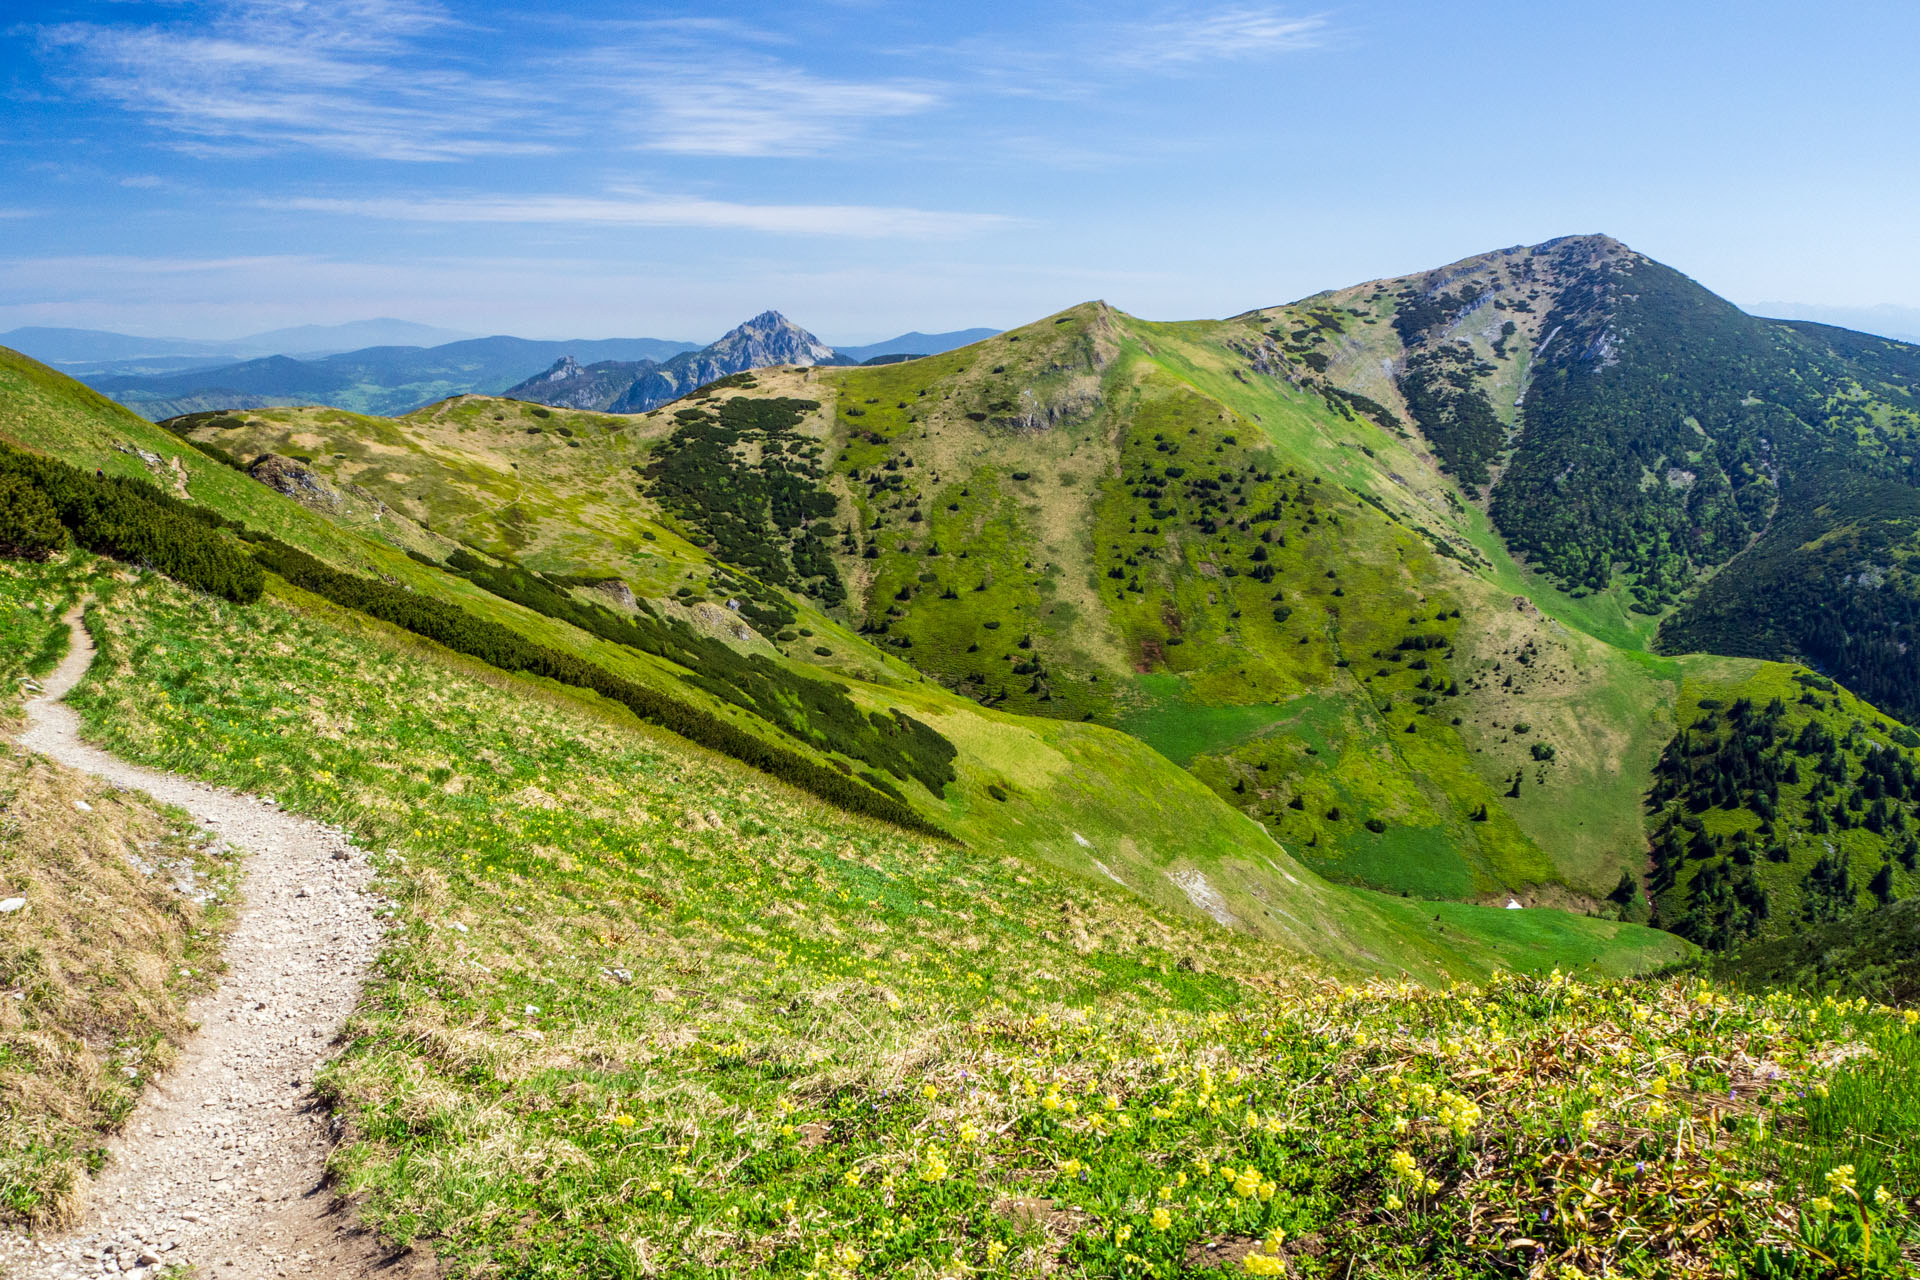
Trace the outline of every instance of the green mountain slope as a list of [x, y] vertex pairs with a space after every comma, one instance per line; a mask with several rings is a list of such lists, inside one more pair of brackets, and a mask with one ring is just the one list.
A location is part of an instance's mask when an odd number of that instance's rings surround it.
[[1516, 555], [1611, 619], [1601, 634], [1619, 644], [1643, 640], [1662, 616], [1661, 647], [1809, 661], [1903, 718], [1920, 715], [1912, 665], [1901, 659], [1920, 609], [1903, 565], [1916, 539], [1914, 437], [1920, 418], [1920, 347], [1822, 326], [1752, 318], [1677, 272], [1604, 237], [1574, 237], [1472, 258], [1435, 271], [1326, 295], [1323, 308], [1350, 307], [1377, 323], [1366, 342], [1306, 337], [1337, 385], [1378, 398], [1407, 415], [1445, 469], [1485, 502], [1490, 519]]
[[1662, 756], [1650, 800], [1656, 812], [1652, 883], [1663, 924], [1707, 947], [1722, 951], [1754, 938], [1797, 936], [1813, 925], [1845, 921], [1920, 889], [1920, 737], [1820, 675], [1782, 664], [1690, 659], [1679, 706], [1683, 730]]
[[[1823, 634], [1856, 657], [1896, 643], [1900, 590], [1852, 592], [1883, 610], [1873, 627], [1820, 619], [1808, 566], [1850, 582], [1904, 536], [1902, 484], [1866, 475], [1830, 501], [1804, 504], [1805, 481], [1726, 461], [1763, 438], [1779, 463], [1780, 413], [1838, 431], [1802, 385], [1845, 366], [1880, 390], [1862, 394], [1858, 439], [1899, 427], [1899, 345], [1749, 319], [1676, 274], [1600, 237], [1499, 253], [1220, 322], [1150, 324], [1092, 303], [954, 353], [874, 368], [762, 371], [648, 415], [589, 415], [467, 398], [378, 422], [309, 409], [178, 423], [199, 441], [249, 457], [278, 452], [484, 551], [579, 580], [618, 580], [721, 635], [864, 680], [915, 671], [985, 708], [1112, 726], [1158, 749], [1324, 876], [1421, 898], [1568, 904], [1606, 911], [1622, 876], [1641, 877], [1653, 834], [1644, 798], [1673, 735], [1685, 665], [1644, 653], [1671, 600], [1692, 602], [1667, 624], [1668, 647], [1715, 611], [1744, 610], [1771, 564], [1770, 612], [1722, 652], [1806, 654], [1797, 636]], [[1516, 514], [1536, 505], [1577, 512], [1633, 571], [1582, 577]], [[1583, 502], [1521, 498], [1532, 474], [1595, 467]], [[1718, 445], [1675, 452], [1675, 418], [1725, 424]], [[1685, 459], [1676, 468], [1617, 470], [1651, 449]], [[1892, 709], [1906, 665], [1879, 662]], [[1901, 580], [1890, 550], [1865, 579]], [[1667, 895], [1665, 919], [1685, 919], [1689, 907]], [[1857, 499], [1873, 485], [1888, 514]], [[1664, 374], [1655, 355], [1684, 349]]]
[[[350, 485], [458, 541], [572, 578], [625, 581], [639, 595], [683, 599], [718, 634], [744, 632], [747, 579], [795, 593], [794, 618], [760, 625], [755, 641], [863, 679], [913, 668], [986, 707], [1113, 725], [1164, 749], [1319, 870], [1347, 881], [1434, 898], [1599, 902], [1646, 847], [1640, 794], [1672, 724], [1660, 725], [1674, 682], [1532, 608], [1514, 608], [1515, 566], [1401, 427], [1369, 419], [1273, 345], [1274, 316], [1206, 325], [1149, 325], [1092, 305], [946, 356], [865, 370], [767, 371], [656, 414], [620, 418], [467, 398], [387, 421], [322, 410], [276, 410], [179, 422], [198, 441], [238, 455], [291, 457], [343, 492]], [[710, 559], [742, 570], [717, 579]]]
[[1909, 897], [1844, 920], [1810, 925], [1743, 945], [1736, 952], [1714, 957], [1710, 970], [1718, 977], [1759, 987], [1780, 986], [1870, 999], [1894, 1005], [1913, 1005], [1920, 997], [1920, 898]]
[[[709, 556], [809, 597], [784, 635], [791, 656], [869, 675], [876, 664], [848, 626], [961, 695], [1004, 709], [1102, 721], [1155, 738], [1154, 724], [1200, 728], [1184, 760], [1294, 849], [1344, 879], [1436, 897], [1478, 897], [1571, 879], [1591, 898], [1610, 890], [1638, 838], [1638, 799], [1624, 793], [1593, 814], [1589, 833], [1554, 841], [1563, 870], [1512, 815], [1564, 813], [1564, 804], [1507, 796], [1513, 769], [1536, 761], [1495, 732], [1475, 751], [1463, 737], [1496, 720], [1514, 690], [1462, 691], [1447, 665], [1462, 625], [1475, 653], [1523, 643], [1548, 623], [1476, 607], [1466, 624], [1454, 616], [1467, 593], [1489, 607], [1496, 598], [1433, 549], [1446, 535], [1389, 515], [1300, 463], [1323, 463], [1300, 439], [1336, 429], [1400, 447], [1383, 428], [1333, 416], [1324, 399], [1280, 386], [1237, 411], [1195, 388], [1186, 358], [1170, 370], [1142, 352], [1123, 316], [1089, 307], [957, 354], [877, 369], [770, 373], [667, 412], [622, 419], [469, 399], [382, 423], [316, 409], [179, 423], [198, 440], [241, 455], [290, 454], [335, 485], [356, 485], [451, 537], [554, 573], [621, 578], [637, 592], [716, 604], [740, 587], [714, 586]], [[1039, 433], [990, 421], [1012, 359], [1051, 368], [1030, 402], [1058, 425], [1081, 404], [1100, 424]], [[1143, 479], [1148, 458], [1205, 457], [1211, 470], [1160, 478], [1193, 490], [1192, 522], [1144, 486], [1121, 487], [1121, 454]], [[1616, 774], [1620, 743], [1582, 747], [1595, 717], [1567, 713], [1560, 775]], [[1297, 736], [1271, 730], [1301, 713], [1313, 716], [1331, 759], [1302, 754]], [[1626, 703], [1658, 703], [1658, 687], [1623, 664]], [[1337, 772], [1353, 786], [1316, 796], [1311, 814], [1288, 803]], [[1199, 360], [1222, 354], [1177, 331], [1154, 337]], [[1369, 479], [1371, 464], [1355, 441], [1345, 480]], [[1658, 742], [1626, 748], [1641, 769], [1658, 753]], [[781, 401], [799, 405], [777, 423], [754, 416]], [[1097, 564], [1088, 526], [1110, 559]], [[1211, 721], [1234, 721], [1221, 742]], [[1231, 468], [1241, 493], [1217, 479]]]
[[[378, 497], [361, 479], [405, 488], [430, 462], [401, 443], [410, 428], [328, 411], [293, 411], [295, 445], [327, 423], [360, 439], [362, 452], [391, 460], [379, 476], [357, 469], [337, 487], [317, 479], [322, 461], [345, 469], [354, 459], [315, 452], [314, 470], [294, 460], [251, 477], [24, 359], [0, 369], [15, 392], [0, 431], [86, 466], [161, 479], [234, 519], [351, 574], [444, 603], [680, 707], [664, 723], [700, 715], [746, 740], [745, 757], [796, 778], [782, 758], [836, 769], [861, 794], [894, 796], [922, 820], [972, 846], [1009, 852], [1091, 879], [1118, 880], [1147, 900], [1364, 969], [1423, 974], [1472, 972], [1489, 964], [1617, 962], [1603, 957], [1588, 923], [1556, 913], [1521, 931], [1491, 912], [1457, 912], [1445, 934], [1412, 903], [1329, 887], [1194, 778], [1130, 737], [1099, 726], [1013, 716], [956, 697], [883, 656], [812, 608], [792, 621], [819, 623], [809, 638], [762, 621], [771, 638], [755, 633], [737, 613], [662, 602], [656, 605], [606, 589], [608, 565], [596, 549], [594, 587], [541, 578], [466, 548]], [[533, 424], [581, 423], [571, 435], [506, 425], [504, 407], [471, 400], [427, 411], [411, 428], [437, 440], [470, 438], [524, 451], [530, 480], [539, 480], [538, 454], [567, 469], [598, 450], [620, 476], [634, 476], [625, 420], [515, 406]], [[558, 529], [549, 557], [576, 546], [629, 548], [617, 571], [658, 553], [677, 567], [697, 565], [703, 590], [739, 584], [766, 592], [644, 517], [624, 533], [596, 538], [542, 504], [593, 491], [557, 488], [520, 493], [529, 526]], [[923, 728], [950, 758], [951, 778], [937, 787], [887, 761], [837, 727], [847, 718]], [[499, 503], [475, 500], [479, 477], [522, 471], [474, 442], [463, 465], [435, 470], [437, 481], [474, 520], [498, 518]], [[195, 428], [236, 446], [249, 431], [280, 430], [263, 417]], [[840, 650], [817, 666], [782, 652], [816, 640]], [[1627, 946], [1626, 956], [1659, 954], [1664, 946], [1652, 937]], [[700, 738], [732, 752], [725, 733]], [[406, 497], [425, 517], [431, 499]], [[303, 497], [307, 506], [273, 489], [274, 482]], [[609, 494], [607, 520], [623, 518]], [[1144, 791], [1153, 804], [1125, 802]]]
[[[153, 427], [28, 362], [0, 357], [0, 435], [83, 468], [43, 482], [73, 527], [110, 542], [97, 520], [143, 501], [222, 570], [237, 556], [276, 571], [223, 600], [76, 550], [3, 579], [26, 596], [90, 593], [99, 662], [75, 699], [92, 737], [132, 760], [274, 795], [374, 848], [391, 912], [379, 973], [320, 1087], [344, 1128], [331, 1164], [356, 1215], [397, 1244], [431, 1249], [451, 1276], [1090, 1274], [1502, 1275], [1533, 1267], [1594, 1274], [1797, 1274], [1843, 1254], [1862, 1277], [1902, 1275], [1915, 1259], [1914, 1032], [1896, 1011], [1739, 995], [1696, 980], [1585, 984], [1563, 971], [1633, 972], [1686, 954], [1674, 936], [1608, 919], [1396, 896], [1328, 884], [1256, 826], [1258, 781], [1349, 788], [1366, 817], [1430, 808], [1434, 835], [1374, 860], [1391, 875], [1548, 876], [1539, 892], [1574, 894], [1631, 859], [1577, 824], [1639, 823], [1640, 783], [1585, 784], [1608, 770], [1650, 782], [1678, 701], [1709, 660], [1628, 655], [1561, 622], [1564, 597], [1514, 598], [1516, 567], [1405, 431], [1298, 375], [1258, 372], [1273, 318], [1159, 327], [1093, 308], [1009, 335], [890, 399], [867, 377], [915, 368], [757, 374], [633, 420], [464, 399], [399, 421], [293, 409]], [[913, 618], [967, 595], [1000, 596], [1002, 615], [973, 614], [1039, 716], [991, 705], [914, 668]], [[744, 764], [772, 751], [900, 800], [920, 829], [875, 821]], [[1290, 805], [1329, 865], [1391, 842], [1395, 828]], [[1629, 1207], [1637, 1227], [1568, 1207], [1599, 1186]], [[895, 774], [843, 703], [915, 766]], [[204, 521], [92, 471], [155, 483]], [[1264, 619], [1233, 615], [1269, 564]], [[1107, 724], [1127, 717], [1191, 768]], [[1447, 992], [1396, 980], [1472, 976]], [[0, 451], [10, 478], [48, 472]], [[926, 531], [932, 511], [979, 519]]]
[[[177, 422], [198, 443], [247, 459], [278, 455], [270, 481], [307, 500], [326, 487], [329, 519], [375, 532], [378, 503], [442, 542], [408, 548], [442, 561], [457, 542], [541, 572], [619, 611], [633, 595], [711, 639], [774, 662], [902, 692], [930, 678], [952, 696], [935, 702], [1115, 727], [1185, 768], [1307, 866], [1338, 881], [1429, 899], [1567, 904], [1606, 911], [1622, 876], [1644, 873], [1654, 764], [1675, 734], [1683, 665], [1645, 653], [1665, 616], [1664, 646], [1809, 660], [1898, 713], [1912, 665], [1899, 660], [1911, 491], [1897, 475], [1907, 355], [1897, 343], [1748, 318], [1677, 274], [1601, 237], [1576, 237], [1214, 322], [1150, 324], [1092, 303], [958, 351], [890, 366], [758, 371], [647, 415], [589, 414], [462, 397], [393, 421], [307, 408]], [[962, 772], [960, 786], [992, 787], [978, 813], [922, 810], [952, 831], [1027, 801], [1009, 773]]]
[[[321, 1088], [345, 1126], [332, 1166], [362, 1221], [460, 1276], [899, 1274], [964, 1266], [1135, 1275], [1144, 1261], [1187, 1275], [1268, 1247], [1298, 1275], [1430, 1275], [1435, 1241], [1460, 1275], [1497, 1275], [1467, 1224], [1485, 1213], [1541, 1214], [1560, 1180], [1631, 1169], [1656, 1189], [1641, 1216], [1657, 1232], [1692, 1222], [1704, 1204], [1690, 1188], [1776, 1178], [1795, 1195], [1850, 1160], [1864, 1194], [1912, 1195], [1911, 1133], [1873, 1128], [1822, 1139], [1811, 1087], [1849, 1098], [1879, 1083], [1856, 1062], [1825, 1066], [1842, 1039], [1885, 1046], [1874, 1064], [1903, 1062], [1898, 1018], [1703, 992], [1695, 982], [1587, 987], [1556, 974], [1441, 993], [1403, 985], [1339, 986], [1259, 938], [1155, 911], [1116, 885], [1049, 874], [1024, 858], [928, 841], [847, 817], [566, 690], [501, 675], [283, 587], [245, 609], [214, 606], [151, 575], [134, 583], [94, 576], [99, 665], [78, 699], [90, 731], [125, 756], [276, 794], [290, 809], [345, 823], [379, 854], [393, 911], [381, 972]], [[1657, 1249], [1574, 1217], [1533, 1236], [1591, 1266], [1672, 1263], [1733, 1272], [1836, 1248], [1819, 1224], [1787, 1232], [1760, 1201], [1723, 1206], [1720, 1230]], [[1728, 1035], [1780, 1068], [1763, 1097], [1768, 1131], [1811, 1138], [1804, 1166], [1705, 1118], [1709, 1098], [1759, 1083], [1722, 1067]], [[1898, 1274], [1905, 1219], [1885, 1216], [1869, 1275]], [[1587, 944], [1612, 960], [1644, 930], [1583, 920]], [[1556, 912], [1492, 913], [1525, 951]], [[1472, 908], [1450, 907], [1432, 927], [1444, 939]], [[1555, 1139], [1577, 1132], [1580, 1165], [1568, 1167]], [[1704, 1134], [1673, 1155], [1666, 1130]]]

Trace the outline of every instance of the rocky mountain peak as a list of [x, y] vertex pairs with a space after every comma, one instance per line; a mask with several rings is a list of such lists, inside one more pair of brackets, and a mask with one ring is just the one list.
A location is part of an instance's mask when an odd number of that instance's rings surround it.
[[722, 360], [742, 362], [743, 368], [773, 365], [791, 365], [808, 366], [828, 362], [834, 358], [833, 349], [776, 310], [767, 310], [751, 318], [721, 337], [706, 351]]
[[538, 376], [540, 381], [551, 382], [563, 382], [579, 376], [583, 369], [571, 355], [563, 355], [543, 374]]

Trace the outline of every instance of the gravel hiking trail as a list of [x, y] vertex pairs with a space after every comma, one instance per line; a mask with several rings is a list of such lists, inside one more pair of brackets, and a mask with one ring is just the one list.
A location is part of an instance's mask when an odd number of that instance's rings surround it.
[[324, 1184], [324, 1161], [335, 1135], [310, 1085], [357, 1000], [380, 939], [367, 855], [339, 831], [281, 812], [273, 802], [132, 765], [81, 741], [78, 715], [59, 700], [84, 676], [95, 651], [75, 609], [70, 653], [25, 709], [30, 724], [18, 743], [72, 768], [180, 808], [221, 841], [245, 851], [244, 904], [225, 948], [226, 973], [215, 991], [195, 1002], [189, 1012], [199, 1025], [172, 1071], [149, 1085], [125, 1130], [110, 1143], [111, 1159], [89, 1190], [86, 1218], [72, 1235], [36, 1239], [0, 1233], [0, 1274], [11, 1280], [115, 1275], [137, 1280], [185, 1271], [208, 1280], [298, 1275], [346, 1277], [430, 1274], [431, 1263], [420, 1255], [389, 1257], [371, 1234], [358, 1230]]

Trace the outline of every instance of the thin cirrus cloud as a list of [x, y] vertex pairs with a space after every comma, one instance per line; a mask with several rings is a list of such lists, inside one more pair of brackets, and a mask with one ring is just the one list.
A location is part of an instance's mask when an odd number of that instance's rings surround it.
[[1331, 33], [1324, 15], [1296, 16], [1272, 7], [1250, 6], [1186, 12], [1123, 26], [1107, 48], [1107, 61], [1118, 67], [1145, 70], [1190, 67], [1223, 61], [1241, 61], [1320, 47]]
[[274, 200], [271, 207], [337, 215], [353, 215], [392, 221], [444, 224], [537, 224], [603, 228], [622, 227], [720, 229], [796, 235], [907, 239], [947, 239], [1010, 226], [1016, 221], [1003, 215], [864, 205], [814, 205], [741, 203], [688, 196], [637, 194], [626, 196], [478, 196], [418, 199], [394, 197], [355, 198], [301, 197]]
[[292, 147], [395, 161], [452, 161], [562, 153], [583, 146], [578, 102], [602, 102], [606, 121], [633, 148], [688, 156], [747, 157], [818, 154], [851, 138], [874, 121], [922, 113], [939, 104], [940, 94], [922, 83], [825, 77], [741, 49], [747, 42], [726, 22], [689, 20], [640, 24], [644, 40], [614, 38], [542, 55], [535, 45], [498, 57], [504, 31], [475, 31], [426, 0], [220, 0], [179, 23], [130, 25], [67, 23], [38, 30], [40, 51], [67, 85], [146, 119], [174, 136], [176, 148], [199, 154], [263, 154]]
[[477, 74], [431, 54], [426, 38], [453, 24], [442, 9], [417, 0], [229, 0], [178, 24], [114, 25], [71, 23], [41, 28], [37, 39], [43, 55], [69, 85], [145, 118], [177, 137], [183, 150], [213, 154], [252, 154], [293, 147], [401, 161], [437, 161], [534, 154], [552, 150], [552, 142], [536, 136], [540, 103], [535, 97], [498, 78]]
[[904, 83], [860, 82], [819, 78], [777, 63], [690, 72], [670, 67], [654, 67], [630, 82], [638, 101], [634, 129], [640, 149], [691, 155], [750, 156], [816, 154], [844, 141], [876, 119], [907, 116], [927, 111], [940, 103], [939, 95], [930, 88]]
[[956, 57], [972, 79], [1006, 96], [1062, 101], [1098, 101], [1125, 86], [1153, 76], [1189, 76], [1230, 63], [1254, 63], [1329, 45], [1339, 34], [1324, 14], [1299, 15], [1274, 6], [1241, 4], [1224, 6], [1191, 5], [1159, 9], [1150, 16], [1130, 19], [1116, 16], [1097, 22], [1067, 22], [1049, 29], [1046, 38], [1013, 44], [996, 37], [979, 36], [916, 51], [921, 57]]

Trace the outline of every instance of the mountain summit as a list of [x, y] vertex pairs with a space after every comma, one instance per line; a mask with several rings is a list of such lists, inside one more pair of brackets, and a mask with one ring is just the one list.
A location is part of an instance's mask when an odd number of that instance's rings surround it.
[[838, 362], [833, 349], [777, 311], [768, 310], [737, 326], [707, 348], [675, 358], [637, 378], [609, 408], [617, 413], [643, 412], [675, 398], [696, 387], [728, 375], [762, 367], [785, 365], [806, 367]]
[[678, 355], [663, 363], [609, 361], [584, 367], [565, 356], [546, 371], [505, 391], [506, 396], [566, 408], [643, 412], [715, 379], [756, 368], [850, 363], [828, 345], [775, 310], [767, 310], [742, 323], [705, 348]]
[[835, 362], [835, 350], [776, 310], [767, 310], [742, 323], [697, 355], [743, 363], [740, 367], [762, 367], [776, 365], [810, 366]]

